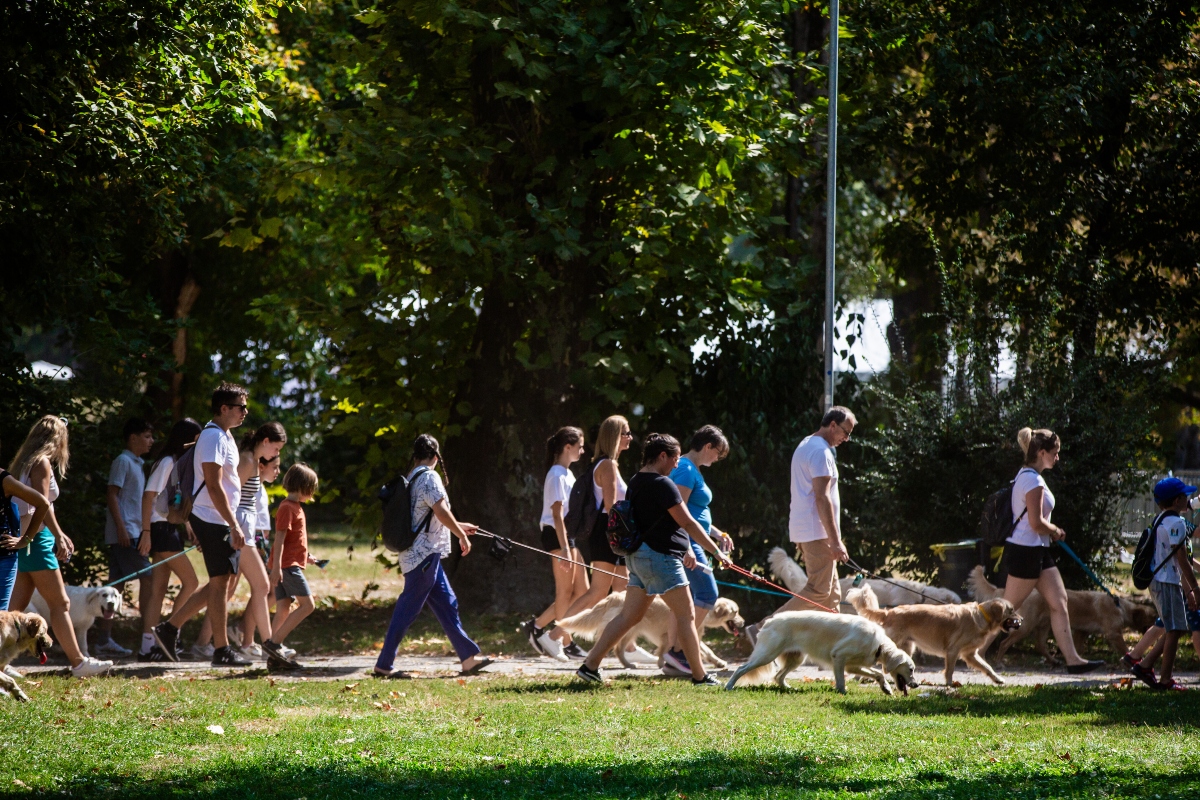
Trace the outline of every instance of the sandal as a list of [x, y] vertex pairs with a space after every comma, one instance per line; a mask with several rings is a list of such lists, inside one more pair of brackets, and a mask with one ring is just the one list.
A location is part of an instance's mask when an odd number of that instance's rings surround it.
[[394, 669], [389, 672], [383, 672], [377, 669], [372, 669], [372, 676], [375, 678], [389, 680], [410, 680], [414, 678], [413, 674], [398, 669]]
[[1158, 682], [1155, 688], [1160, 691], [1187, 691], [1187, 687], [1178, 683], [1173, 678], [1165, 681]]
[[472, 676], [480, 674], [483, 669], [495, 663], [491, 658], [484, 658], [469, 669], [461, 670], [460, 675], [463, 676]]

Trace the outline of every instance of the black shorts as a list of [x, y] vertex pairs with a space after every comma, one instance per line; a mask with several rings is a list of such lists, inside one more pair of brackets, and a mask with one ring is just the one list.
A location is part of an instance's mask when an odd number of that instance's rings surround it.
[[[548, 551], [556, 551], [561, 549], [558, 537], [554, 527], [544, 525], [541, 529], [541, 549]], [[576, 542], [568, 537], [568, 548], [576, 548]]]
[[601, 511], [598, 515], [592, 531], [588, 539], [588, 562], [598, 562], [616, 565], [625, 565], [625, 557], [614, 554], [609, 544], [607, 536], [607, 515]]
[[166, 521], [152, 522], [150, 531], [151, 539], [151, 553], [172, 553], [181, 551], [185, 549], [178, 527]]
[[[109, 545], [109, 581], [113, 582], [147, 568], [151, 566], [148, 558], [140, 553], [136, 544], [129, 546], [115, 545]], [[123, 587], [124, 581], [113, 584], [119, 589]]]
[[236, 575], [239, 567], [240, 551], [234, 549], [228, 541], [230, 526], [209, 523], [202, 520], [193, 514], [189, 519], [192, 530], [201, 549], [207, 573], [210, 578], [228, 575]]
[[1058, 567], [1050, 547], [1044, 546], [1030, 546], [1018, 545], [1011, 542], [1005, 542], [1003, 557], [1003, 571], [1009, 576], [1021, 579], [1035, 580], [1039, 578], [1042, 571]]

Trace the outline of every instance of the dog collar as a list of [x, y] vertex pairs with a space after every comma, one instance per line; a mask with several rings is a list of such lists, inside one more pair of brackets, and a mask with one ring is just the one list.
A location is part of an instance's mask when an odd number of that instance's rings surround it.
[[978, 609], [981, 615], [982, 615], [989, 626], [993, 624], [993, 621], [988, 614], [984, 608], [982, 604], [976, 603]]

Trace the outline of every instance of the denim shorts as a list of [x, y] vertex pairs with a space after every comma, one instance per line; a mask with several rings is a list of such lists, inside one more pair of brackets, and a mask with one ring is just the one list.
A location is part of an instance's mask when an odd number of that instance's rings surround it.
[[[702, 547], [697, 542], [691, 541], [691, 548], [697, 561], [697, 566], [685, 571], [690, 583], [694, 606], [700, 608], [711, 610], [719, 597], [719, 593], [715, 577], [711, 569], [711, 562]], [[709, 570], [703, 569], [701, 565], [710, 566]]]
[[629, 587], [643, 589], [647, 595], [660, 595], [678, 587], [689, 585], [689, 580], [680, 558], [659, 553], [643, 543], [637, 550], [625, 557], [626, 563], [629, 570]]

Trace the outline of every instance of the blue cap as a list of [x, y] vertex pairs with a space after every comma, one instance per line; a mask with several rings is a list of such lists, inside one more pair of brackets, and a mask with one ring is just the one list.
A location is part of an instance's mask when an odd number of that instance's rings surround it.
[[1168, 503], [1180, 495], [1188, 496], [1196, 492], [1198, 487], [1187, 485], [1181, 480], [1172, 476], [1163, 479], [1157, 482], [1153, 490], [1154, 499], [1157, 503], [1162, 504]]

